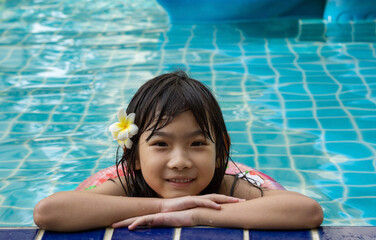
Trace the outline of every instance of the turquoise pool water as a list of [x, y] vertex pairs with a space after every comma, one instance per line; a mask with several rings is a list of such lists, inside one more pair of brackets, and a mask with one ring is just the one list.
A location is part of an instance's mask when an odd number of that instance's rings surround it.
[[325, 212], [325, 225], [347, 226], [368, 225], [376, 226], [376, 87], [376, 22], [362, 22], [337, 24], [306, 20], [302, 21], [286, 20], [252, 23], [189, 25], [170, 25], [164, 10], [153, 0], [72, 1], [53, 0], [47, 1], [0, 1], [0, 222], [0, 226], [33, 226], [32, 213], [34, 205], [41, 199], [56, 191], [72, 190], [84, 179], [99, 170], [113, 164], [116, 146], [106, 128], [116, 120], [116, 113], [120, 106], [125, 106], [139, 86], [148, 79], [177, 67], [184, 67], [196, 78], [207, 84], [218, 97], [233, 143], [232, 156], [234, 160], [250, 165], [272, 176], [288, 189], [306, 194], [320, 202]]

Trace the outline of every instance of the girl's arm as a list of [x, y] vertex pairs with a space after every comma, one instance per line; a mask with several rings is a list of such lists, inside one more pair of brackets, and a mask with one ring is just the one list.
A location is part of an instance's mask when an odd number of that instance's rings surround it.
[[123, 219], [132, 216], [138, 216], [142, 214], [148, 214], [157, 213], [159, 208], [159, 204], [157, 199], [147, 199], [129, 198], [117, 196], [113, 196], [87, 192], [83, 191], [68, 191], [66, 192], [58, 192], [40, 201], [34, 209], [34, 220], [37, 226], [44, 230], [63, 231], [77, 231], [103, 227], [108, 226], [118, 219]]
[[[315, 201], [301, 194], [293, 192], [280, 190], [264, 190], [264, 196], [260, 198], [260, 191], [243, 180], [239, 180], [238, 184], [235, 191], [235, 197], [243, 198], [249, 200], [237, 203], [222, 204], [220, 211], [214, 211], [200, 207], [183, 211], [166, 213], [161, 213], [128, 219], [112, 225], [115, 227], [129, 226], [130, 229], [134, 229], [138, 226], [143, 225], [148, 225], [159, 226], [163, 225], [170, 226], [188, 226], [203, 225], [219, 227], [231, 227], [253, 229], [308, 229], [317, 227], [323, 222], [323, 213], [319, 204]], [[224, 184], [221, 192], [228, 195], [230, 190], [231, 184]]]
[[275, 190], [265, 192], [264, 197], [236, 203], [222, 204], [219, 211], [201, 207], [180, 211], [164, 213], [160, 213], [132, 218], [118, 222], [112, 225], [114, 228], [128, 226], [132, 231], [138, 226], [146, 225], [151, 226], [173, 226], [177, 227], [202, 225], [218, 227], [230, 227], [252, 229], [309, 229], [317, 227], [322, 223], [323, 217], [321, 207], [313, 200], [300, 194], [292, 192]]
[[124, 192], [118, 184], [109, 181], [94, 189], [86, 191], [76, 191], [58, 192], [40, 201], [36, 206], [34, 210], [34, 220], [37, 226], [43, 229], [57, 231], [78, 231], [109, 226], [113, 223], [121, 220], [133, 217], [162, 212], [175, 211], [199, 207], [218, 209], [221, 207], [218, 203], [231, 202], [239, 202], [238, 198], [232, 198], [222, 195], [210, 195], [195, 197], [186, 197], [175, 199], [145, 198], [123, 197]]
[[[263, 197], [260, 197], [261, 193], [259, 189], [255, 188], [243, 179], [239, 179], [234, 192], [235, 197], [243, 198], [249, 200], [245, 202], [237, 204], [226, 204], [222, 206], [222, 209], [215, 218], [212, 217], [213, 213], [205, 211], [207, 209], [197, 209], [194, 215], [199, 224], [208, 225], [226, 226], [227, 224], [243, 228], [266, 229], [306, 229], [318, 227], [323, 222], [323, 212], [321, 206], [314, 200], [301, 194], [295, 192], [280, 190], [263, 190]], [[230, 195], [230, 190], [234, 177], [230, 175], [226, 175], [222, 185], [221, 192], [226, 195]], [[223, 221], [224, 218], [228, 221]]]
[[200, 208], [192, 209], [192, 214], [195, 224], [200, 225], [206, 225], [220, 227], [234, 227], [252, 229], [309, 229], [319, 227], [323, 220], [323, 213], [319, 204], [315, 201], [303, 195], [293, 192], [277, 190], [264, 191], [264, 197], [254, 199], [234, 204], [223, 204], [221, 210], [214, 212], [209, 209]]

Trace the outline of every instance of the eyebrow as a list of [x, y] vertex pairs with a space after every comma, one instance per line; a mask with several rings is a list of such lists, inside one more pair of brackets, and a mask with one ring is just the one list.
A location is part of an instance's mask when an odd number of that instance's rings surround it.
[[[156, 130], [150, 138], [149, 141], [152, 137], [157, 136], [166, 137], [170, 138], [174, 138], [175, 136], [175, 134], [167, 132], [162, 131], [160, 130]], [[183, 137], [188, 138], [199, 136], [205, 136], [204, 132], [200, 129], [196, 130], [187, 134]]]

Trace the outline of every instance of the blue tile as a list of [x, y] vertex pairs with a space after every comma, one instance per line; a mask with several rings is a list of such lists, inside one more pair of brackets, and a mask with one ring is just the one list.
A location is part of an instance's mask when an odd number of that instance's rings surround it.
[[66, 233], [56, 232], [46, 231], [43, 236], [42, 240], [79, 240], [83, 239], [98, 240], [102, 240], [104, 236], [105, 232], [105, 229], [98, 229], [96, 230], [86, 231], [71, 233]]
[[174, 228], [137, 228], [136, 230], [132, 231], [131, 231], [126, 228], [117, 228], [119, 229], [115, 229], [113, 235], [112, 240], [119, 240], [123, 239], [136, 240], [140, 239], [141, 240], [153, 239], [154, 240], [165, 240], [170, 239], [172, 240], [174, 235]]
[[219, 228], [183, 228], [181, 232], [181, 236], [180, 239], [183, 240], [187, 240], [204, 239], [208, 240], [212, 239], [219, 240], [239, 240], [243, 239], [243, 230], [241, 229]]
[[319, 235], [321, 240], [339, 239], [346, 240], [367, 239], [376, 239], [376, 227], [323, 227], [319, 229]]
[[[371, 149], [366, 145], [361, 142], [330, 142], [325, 144], [328, 153], [336, 153], [349, 158], [350, 159], [358, 159], [360, 160], [369, 158], [370, 159], [374, 158], [373, 157], [373, 153]], [[367, 180], [370, 181], [372, 180]]]
[[31, 239], [30, 240], [34, 239], [37, 233], [38, 229], [0, 229], [0, 239], [15, 240], [20, 240], [18, 239], [27, 240]]
[[251, 230], [250, 229], [249, 234], [250, 239], [255, 240], [261, 240], [265, 239], [270, 240], [292, 240], [290, 239], [299, 240], [304, 240], [311, 239], [311, 234], [309, 230], [297, 231], [267, 231], [255, 230]]

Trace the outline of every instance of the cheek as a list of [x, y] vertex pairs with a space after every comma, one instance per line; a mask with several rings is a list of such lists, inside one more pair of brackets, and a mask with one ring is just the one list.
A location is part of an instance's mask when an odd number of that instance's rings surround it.
[[153, 187], [153, 183], [155, 183], [155, 172], [152, 167], [148, 167], [148, 165], [145, 166], [145, 164], [141, 164], [141, 172], [143, 176], [143, 177], [148, 185], [154, 190], [156, 190]]
[[216, 159], [216, 156], [211, 154], [208, 154], [205, 158], [200, 161], [200, 168], [202, 172], [206, 177], [206, 179], [210, 179], [210, 182], [212, 178], [213, 178], [215, 170], [218, 166], [218, 159]]
[[143, 176], [146, 182], [149, 186], [155, 190], [153, 186], [160, 183], [157, 181], [159, 180], [159, 176], [161, 176], [163, 169], [163, 165], [159, 163], [162, 162], [157, 160], [159, 159], [154, 156], [154, 157], [144, 153], [145, 154], [140, 154], [140, 158], [139, 165]]
[[147, 185], [155, 192], [160, 196], [163, 191], [162, 190], [163, 183], [160, 177], [160, 171], [158, 171], [158, 169], [151, 167], [142, 167], [141, 170], [143, 177]]

